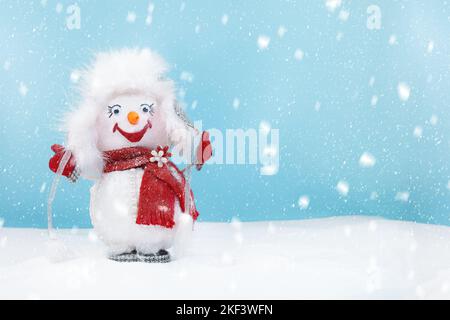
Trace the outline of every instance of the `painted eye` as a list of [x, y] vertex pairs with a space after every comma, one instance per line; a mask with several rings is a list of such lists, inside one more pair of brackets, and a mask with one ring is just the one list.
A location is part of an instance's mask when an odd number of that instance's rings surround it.
[[111, 106], [108, 106], [108, 112], [110, 118], [113, 115], [118, 115], [120, 112], [121, 106], [119, 105], [115, 105]]
[[146, 113], [150, 113], [152, 116], [154, 112], [153, 107], [154, 104], [148, 105], [150, 104], [142, 104], [141, 107], [143, 112]]

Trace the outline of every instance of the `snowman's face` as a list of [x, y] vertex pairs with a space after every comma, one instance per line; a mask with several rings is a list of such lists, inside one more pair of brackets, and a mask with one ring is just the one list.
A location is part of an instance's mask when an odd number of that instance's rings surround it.
[[149, 95], [137, 94], [131, 94], [118, 96], [110, 100], [99, 115], [97, 121], [98, 147], [100, 151], [105, 151], [129, 147], [133, 147], [138, 146], [150, 148], [155, 148], [159, 145], [164, 146], [168, 144], [168, 136], [166, 128], [164, 114], [159, 107], [158, 100]]

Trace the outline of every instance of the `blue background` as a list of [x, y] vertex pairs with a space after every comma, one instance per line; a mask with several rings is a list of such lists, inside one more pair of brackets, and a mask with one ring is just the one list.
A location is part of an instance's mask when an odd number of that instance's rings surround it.
[[[77, 98], [69, 74], [89, 62], [94, 52], [128, 46], [148, 46], [162, 54], [173, 66], [171, 75], [185, 92], [184, 99], [192, 119], [203, 121], [204, 128], [257, 128], [262, 120], [280, 130], [280, 167], [277, 176], [261, 176], [256, 165], [213, 165], [194, 176], [193, 182], [202, 221], [227, 221], [234, 217], [244, 220], [280, 219], [299, 219], [352, 214], [379, 215], [389, 218], [450, 225], [450, 192], [448, 188], [450, 153], [449, 69], [450, 65], [450, 6], [448, 1], [393, 1], [371, 0], [345, 1], [333, 12], [327, 9], [324, 1], [178, 1], [155, 1], [152, 25], [145, 25], [149, 1], [78, 1], [81, 11], [81, 30], [68, 30], [66, 26], [66, 8], [75, 1], [0, 1], [0, 91], [1, 105], [0, 128], [0, 217], [6, 226], [46, 227], [46, 200], [53, 175], [47, 168], [51, 143], [64, 142], [64, 137], [57, 129], [62, 116]], [[88, 202], [88, 180], [74, 184], [62, 182], [55, 203], [55, 224], [60, 227], [89, 227]], [[379, 5], [382, 15], [381, 30], [370, 30], [366, 27], [367, 7], [372, 4]], [[361, 168], [357, 162], [363, 152], [370, 152], [378, 160], [373, 168]], [[402, 101], [397, 94], [397, 84], [406, 82], [412, 90], [409, 101]], [[335, 190], [339, 180], [346, 180], [351, 188], [346, 198]], [[271, 38], [267, 50], [258, 50], [257, 39], [261, 34]], [[310, 206], [301, 210], [297, 201], [302, 194], [310, 197]], [[397, 192], [410, 192], [409, 202], [396, 201]], [[192, 83], [179, 79], [184, 70], [194, 75]], [[423, 136], [419, 140], [413, 133], [416, 126], [423, 127]], [[341, 9], [350, 12], [347, 22], [338, 18]], [[295, 49], [301, 49], [305, 55], [301, 61], [294, 59]], [[126, 21], [129, 11], [137, 14], [134, 23]], [[281, 37], [276, 33], [281, 25], [288, 31]], [[375, 107], [370, 104], [373, 95], [379, 98]], [[225, 26], [221, 20], [224, 13], [230, 18]], [[390, 35], [396, 35], [396, 44], [389, 44]], [[239, 109], [232, 106], [235, 97], [240, 101]], [[434, 51], [426, 51], [431, 40], [434, 44]], [[433, 125], [430, 121], [433, 114], [439, 120]], [[59, 14], [56, 9], [58, 2], [63, 9]], [[314, 109], [318, 101], [321, 110]], [[379, 195], [371, 201], [373, 192]]]

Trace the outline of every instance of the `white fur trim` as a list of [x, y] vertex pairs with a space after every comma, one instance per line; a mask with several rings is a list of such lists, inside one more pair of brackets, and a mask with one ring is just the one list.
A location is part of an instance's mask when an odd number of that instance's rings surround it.
[[[122, 50], [100, 53], [95, 56], [95, 60], [91, 68], [86, 69], [82, 77], [81, 88], [84, 96], [91, 98], [101, 103], [114, 94], [119, 94], [129, 90], [141, 91], [154, 90], [155, 88], [162, 89], [161, 86], [165, 82], [163, 78], [168, 69], [166, 62], [156, 53], [148, 49], [122, 49]], [[165, 91], [172, 91], [172, 83], [166, 85]]]

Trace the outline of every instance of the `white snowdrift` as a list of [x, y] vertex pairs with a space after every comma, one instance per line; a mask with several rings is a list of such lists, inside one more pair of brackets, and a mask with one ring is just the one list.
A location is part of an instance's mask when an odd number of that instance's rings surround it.
[[66, 230], [58, 232], [58, 237], [70, 252], [62, 252], [58, 263], [47, 253], [58, 254], [62, 251], [49, 246], [46, 232], [42, 230], [24, 229], [0, 229], [0, 298], [63, 299], [125, 298], [150, 299], [212, 299], [216, 298], [233, 299], [253, 298], [257, 299], [332, 298], [450, 298], [450, 228], [446, 227], [359, 217], [347, 217], [315, 220], [247, 223], [197, 223], [192, 246], [185, 257], [169, 264], [117, 263], [105, 258], [102, 245], [90, 230]]

